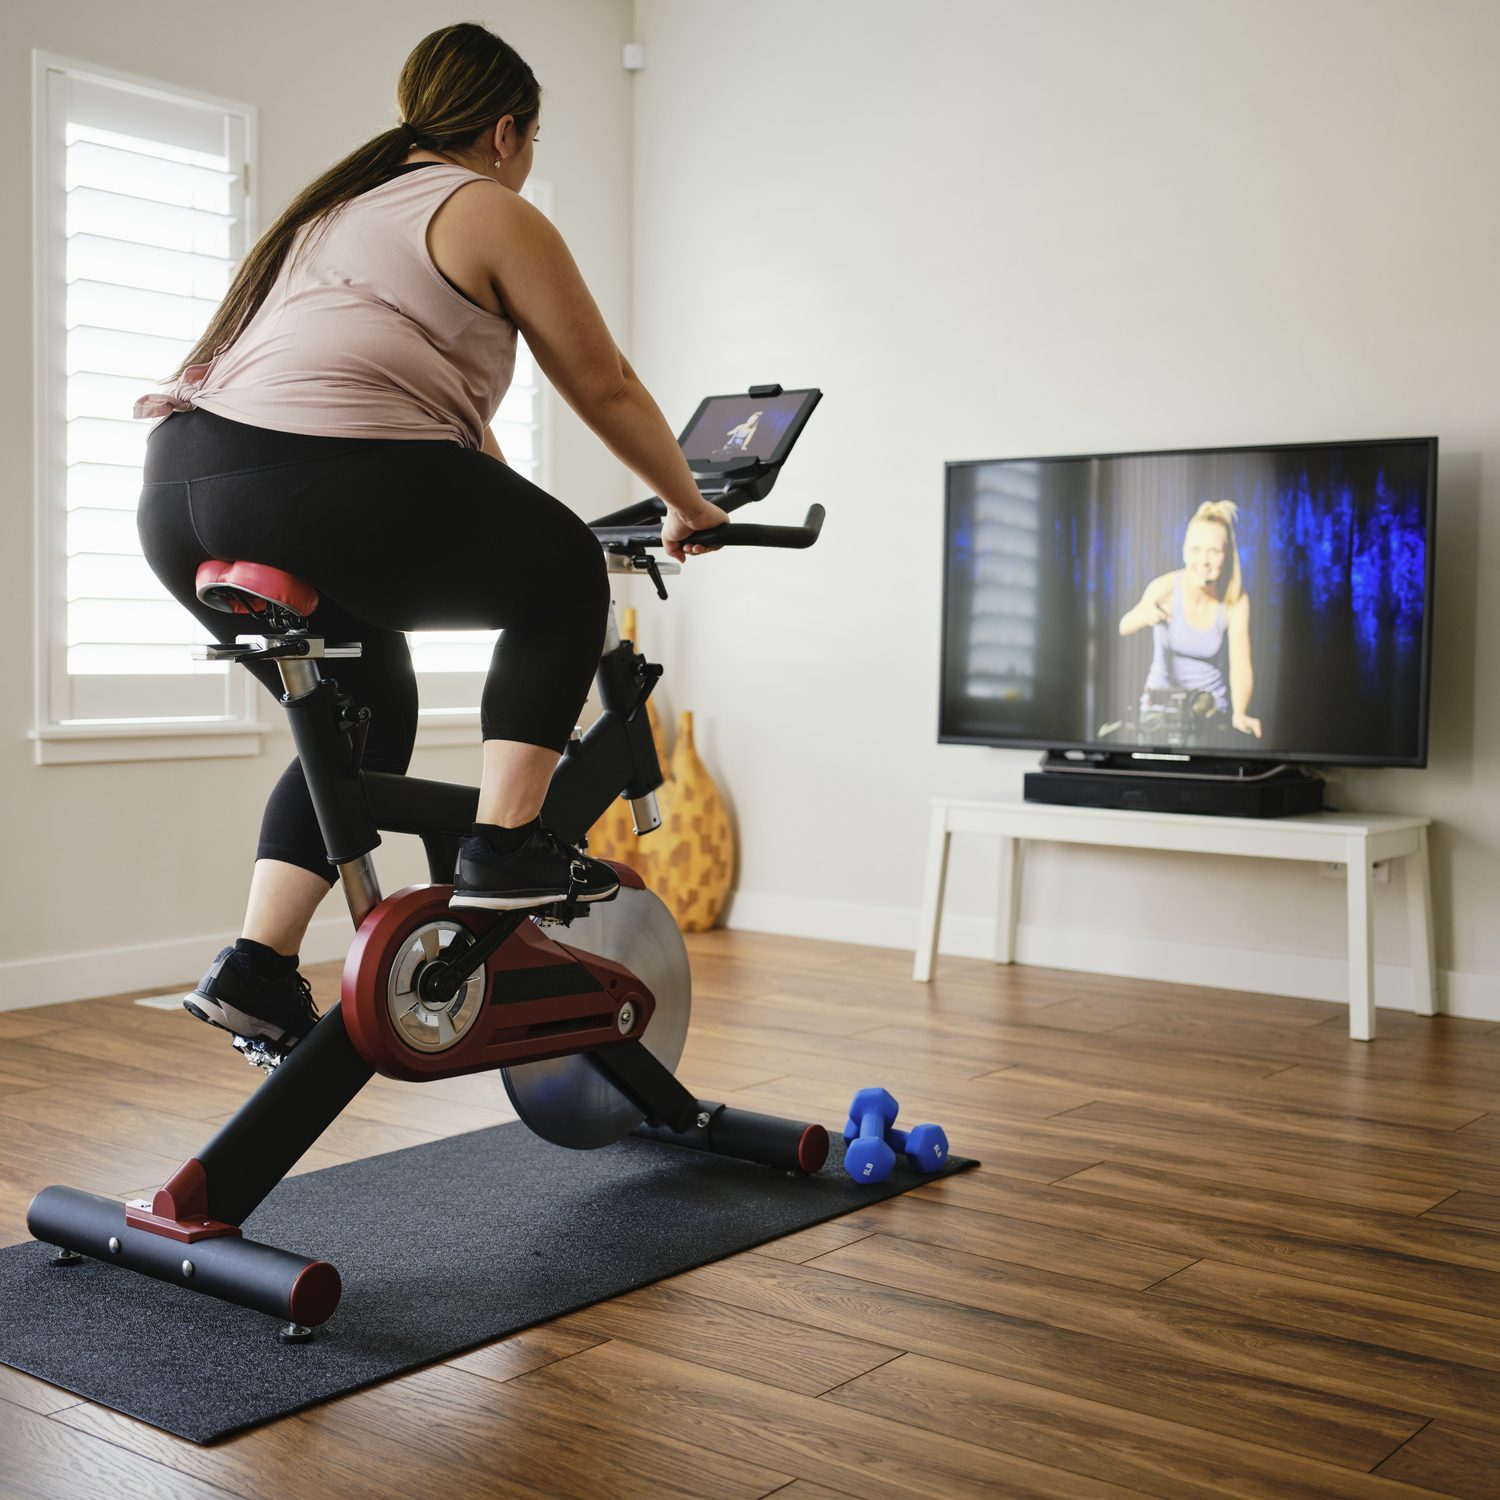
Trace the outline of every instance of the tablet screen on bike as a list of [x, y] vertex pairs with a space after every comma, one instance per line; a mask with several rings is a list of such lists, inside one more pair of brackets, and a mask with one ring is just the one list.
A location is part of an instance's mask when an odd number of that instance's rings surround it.
[[754, 460], [766, 466], [783, 463], [816, 402], [817, 392], [809, 390], [784, 392], [774, 396], [730, 395], [705, 398], [678, 440], [690, 465], [735, 465]]

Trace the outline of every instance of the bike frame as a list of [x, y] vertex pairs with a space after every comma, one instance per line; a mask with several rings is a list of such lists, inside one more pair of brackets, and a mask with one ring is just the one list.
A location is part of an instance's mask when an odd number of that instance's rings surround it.
[[[361, 768], [368, 715], [340, 690], [336, 677], [323, 677], [316, 662], [323, 643], [303, 636], [311, 658], [276, 656], [287, 692], [282, 698], [330, 862], [338, 867], [356, 927], [381, 897], [369, 854], [382, 843], [380, 831], [414, 834], [422, 838], [433, 883], [452, 882], [459, 844], [477, 818], [478, 787]], [[595, 679], [602, 711], [585, 735], [570, 741], [552, 776], [541, 816], [545, 825], [576, 845], [618, 796], [630, 797], [639, 834], [659, 826], [653, 795], [664, 779], [643, 707], [662, 671], [620, 637], [612, 603], [606, 639]], [[214, 654], [248, 656], [253, 648], [221, 647]], [[299, 636], [271, 636], [279, 644]]]
[[[333, 1313], [342, 1291], [334, 1266], [244, 1238], [239, 1227], [377, 1071], [351, 1040], [341, 1004], [335, 1004], [196, 1156], [188, 1159], [152, 1199], [124, 1204], [60, 1185], [41, 1190], [27, 1210], [32, 1235], [59, 1247], [58, 1265], [89, 1256], [288, 1320], [282, 1337], [298, 1342]], [[318, 670], [319, 657], [355, 654], [357, 646], [329, 647], [297, 628], [301, 617], [270, 617], [267, 644], [206, 647], [222, 659], [275, 659], [287, 690], [283, 699], [331, 863], [337, 864], [357, 930], [382, 900], [370, 857], [382, 830], [422, 836], [434, 885], [451, 884], [459, 843], [476, 817], [479, 788], [360, 769], [369, 715]], [[639, 1136], [800, 1172], [816, 1171], [827, 1153], [824, 1129], [697, 1099], [635, 1036], [621, 1036], [613, 1024], [542, 1044], [541, 1056], [580, 1052], [644, 1117]], [[645, 808], [651, 829], [659, 825], [653, 793], [664, 780], [643, 706], [661, 672], [618, 635], [613, 606], [596, 681], [603, 710], [587, 734], [570, 742], [553, 775], [542, 814], [551, 828], [576, 844], [617, 795], [631, 796], [639, 833]], [[500, 913], [473, 955], [510, 939], [527, 915]], [[564, 965], [585, 989], [601, 965], [629, 980], [628, 972], [583, 952]], [[566, 1006], [569, 998], [553, 986], [537, 1006]], [[640, 996], [637, 1034], [654, 1001]], [[617, 866], [623, 882], [641, 883], [627, 867]], [[525, 1007], [511, 1007], [499, 1019], [504, 1026]], [[530, 946], [554, 947], [527, 929]], [[567, 919], [587, 913], [585, 908], [559, 908]]]
[[[281, 1337], [300, 1342], [337, 1307], [342, 1283], [333, 1266], [243, 1238], [240, 1225], [372, 1077], [378, 1065], [352, 1041], [340, 1003], [332, 1006], [197, 1156], [188, 1159], [152, 1199], [125, 1204], [63, 1186], [44, 1187], [28, 1207], [27, 1224], [35, 1238], [60, 1247], [55, 1263], [68, 1266], [87, 1256], [290, 1320]], [[311, 638], [293, 605], [228, 584], [225, 590], [265, 623], [266, 635], [195, 651], [202, 660], [275, 661], [287, 690], [282, 697], [330, 863], [337, 867], [357, 932], [353, 958], [365, 933], [403, 911], [411, 890], [383, 903], [371, 856], [385, 830], [422, 838], [433, 887], [452, 883], [461, 840], [477, 819], [479, 788], [361, 768], [370, 716], [318, 668], [320, 659], [358, 656], [360, 648]], [[635, 977], [620, 966], [526, 930], [529, 963], [513, 941], [528, 913], [499, 913], [480, 939], [437, 969], [450, 985], [508, 945], [499, 967], [526, 973], [532, 993], [491, 997], [492, 1025], [519, 1032], [533, 1010], [550, 1037], [532, 1049], [542, 1056], [582, 1055], [644, 1118], [634, 1135], [801, 1173], [818, 1171], [829, 1150], [825, 1128], [697, 1100], [639, 1039], [655, 999], [644, 993], [631, 1021], [624, 987]], [[637, 834], [660, 826], [654, 793], [664, 780], [644, 706], [662, 671], [620, 637], [612, 602], [595, 680], [602, 711], [587, 733], [570, 740], [554, 771], [540, 817], [551, 830], [576, 845], [619, 795], [631, 799]], [[663, 598], [661, 575], [677, 565], [657, 562], [646, 549], [660, 545], [661, 501], [648, 499], [593, 523], [612, 572], [647, 573]], [[705, 544], [807, 547], [817, 539], [824, 510], [814, 505], [802, 527], [727, 526], [696, 534]], [[726, 511], [767, 494], [785, 453], [776, 461], [735, 465], [717, 499]], [[584, 1031], [551, 1023], [552, 1011], [569, 1021], [574, 988], [585, 997], [586, 1020], [613, 1017], [614, 1023]], [[587, 915], [588, 907], [558, 903], [554, 919], [564, 923]], [[528, 1042], [502, 1042], [494, 1055], [504, 1062]], [[616, 865], [622, 884], [642, 884], [628, 866]], [[362, 998], [356, 980], [351, 1012], [358, 1026]], [[780, 386], [752, 387], [751, 396], [778, 394]]]

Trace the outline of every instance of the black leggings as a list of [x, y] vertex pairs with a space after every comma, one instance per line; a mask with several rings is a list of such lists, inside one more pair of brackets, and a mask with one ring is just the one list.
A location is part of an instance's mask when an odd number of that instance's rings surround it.
[[[405, 630], [500, 627], [480, 704], [482, 739], [514, 740], [562, 751], [585, 701], [603, 648], [610, 594], [601, 546], [585, 523], [555, 499], [488, 455], [446, 440], [363, 440], [295, 434], [256, 428], [195, 408], [169, 416], [149, 433], [137, 524], [145, 560], [168, 591], [222, 643], [255, 628], [253, 620], [213, 609], [195, 598], [195, 571], [205, 559], [256, 561], [288, 571], [312, 584], [320, 594], [308, 630], [331, 642], [360, 641], [363, 654], [328, 669], [357, 705], [372, 709], [364, 765], [402, 775], [410, 763], [418, 720], [417, 686]], [[299, 761], [293, 760], [273, 789], [264, 814], [257, 856], [292, 863], [335, 882]], [[279, 700], [285, 689], [273, 662], [249, 668]]]

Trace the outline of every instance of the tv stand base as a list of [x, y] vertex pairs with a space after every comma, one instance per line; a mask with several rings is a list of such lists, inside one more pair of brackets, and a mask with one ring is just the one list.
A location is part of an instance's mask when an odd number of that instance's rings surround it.
[[1414, 1011], [1428, 1017], [1437, 1012], [1428, 849], [1428, 817], [1320, 812], [1296, 819], [1234, 819], [1163, 815], [1144, 811], [1048, 806], [1022, 801], [933, 798], [928, 859], [913, 976], [917, 982], [930, 982], [936, 957], [950, 843], [955, 833], [979, 833], [996, 839], [1000, 850], [995, 959], [1005, 965], [1015, 959], [1021, 879], [1020, 847], [1028, 840], [1340, 864], [1347, 872], [1349, 1034], [1355, 1040], [1371, 1040], [1375, 1034], [1372, 886], [1375, 866], [1386, 861], [1404, 861]]

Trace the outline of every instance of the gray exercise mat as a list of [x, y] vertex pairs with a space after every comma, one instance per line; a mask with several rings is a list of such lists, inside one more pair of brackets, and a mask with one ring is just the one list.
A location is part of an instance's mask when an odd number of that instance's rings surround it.
[[[842, 1172], [843, 1141], [832, 1139], [829, 1163], [811, 1178], [635, 1138], [589, 1153], [554, 1147], [513, 1122], [284, 1180], [244, 1224], [247, 1237], [334, 1263], [343, 1278], [344, 1296], [333, 1318], [306, 1345], [281, 1345], [276, 1319], [92, 1260], [55, 1268], [49, 1248], [31, 1241], [0, 1250], [0, 1362], [194, 1442], [205, 1443], [888, 1198], [928, 1181], [901, 1161], [887, 1183], [861, 1187]], [[939, 1176], [978, 1164], [953, 1156]]]

